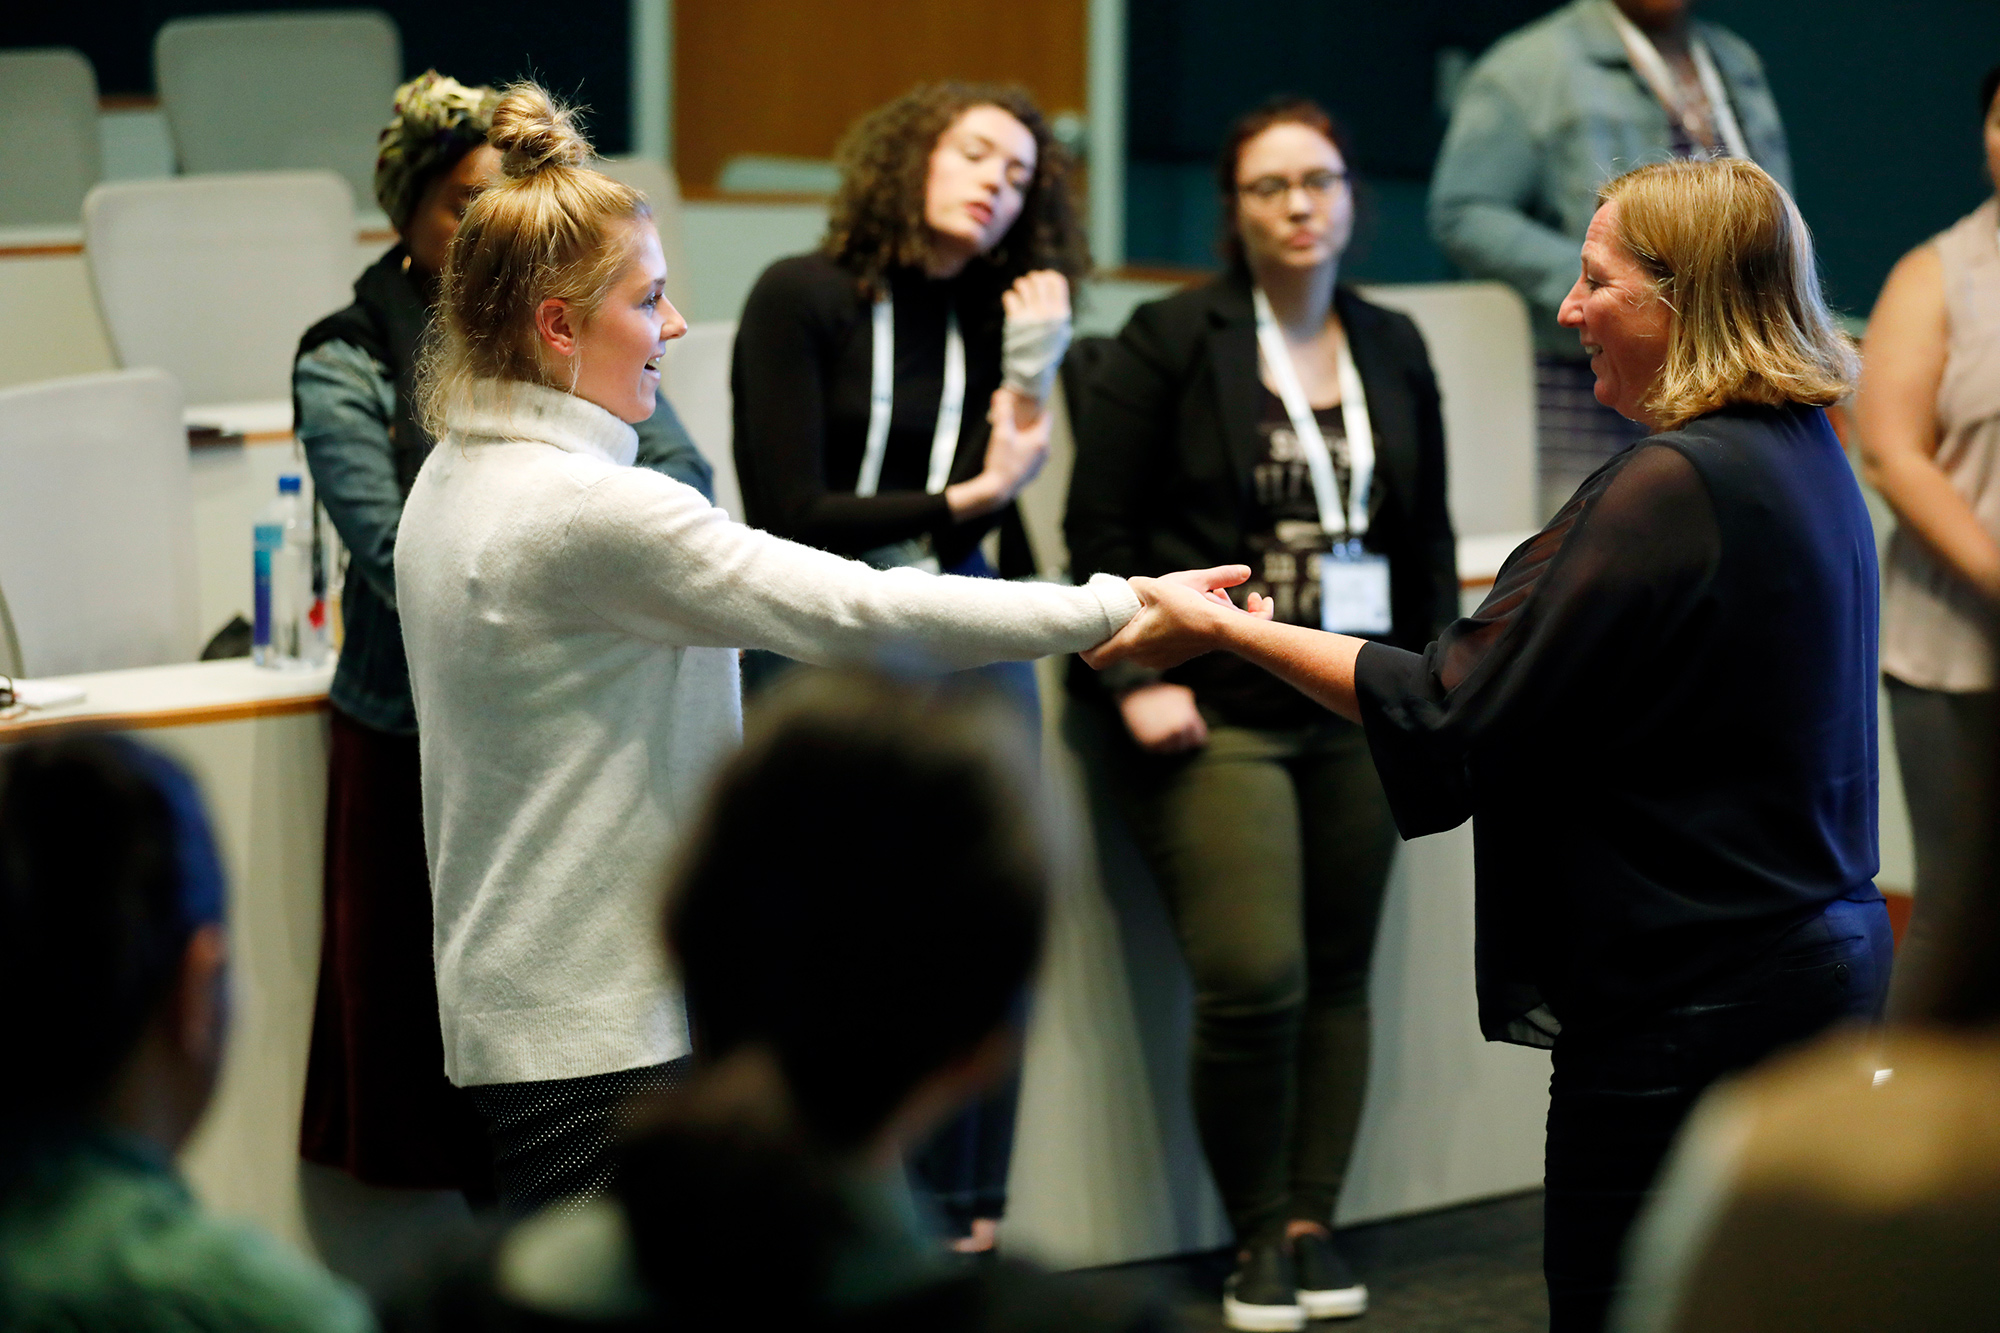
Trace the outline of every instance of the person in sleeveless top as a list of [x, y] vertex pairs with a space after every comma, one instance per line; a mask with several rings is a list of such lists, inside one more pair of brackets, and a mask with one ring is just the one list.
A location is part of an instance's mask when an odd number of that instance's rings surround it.
[[1857, 360], [1820, 296], [1809, 233], [1789, 196], [1755, 164], [1732, 158], [1651, 164], [1607, 184], [1563, 318], [1590, 355], [1599, 399], [1652, 432], [1592, 476], [1550, 524], [1506, 559], [1490, 597], [1421, 652], [1283, 623], [1136, 579], [1145, 610], [1088, 661], [1170, 666], [1214, 647], [1248, 658], [1363, 727], [1400, 832], [1414, 838], [1474, 820], [1479, 1011], [1486, 1037], [1551, 1049], [1543, 1255], [1553, 1333], [1597, 1333], [1618, 1289], [1622, 1242], [1682, 1121], [1707, 1085], [1843, 1020], [1871, 1021], [1887, 985], [1891, 939], [1877, 874], [1877, 551], [1863, 495], [1822, 409], [1851, 391]]
[[[1897, 962], [1889, 1005], [1894, 1016], [1923, 1006], [1934, 955], [1973, 895], [1992, 892], [1991, 878], [1977, 874], [1990, 823], [1992, 774], [1982, 752], [1997, 724], [1995, 639], [2000, 610], [2000, 192], [1959, 222], [1905, 256], [1890, 274], [1870, 319], [1857, 410], [1865, 475], [1893, 509], [1899, 522], [1888, 548], [1883, 593], [1882, 663], [1915, 845], [1916, 902]], [[2000, 66], [1983, 79], [1980, 103], [1988, 174], [2000, 191]]]

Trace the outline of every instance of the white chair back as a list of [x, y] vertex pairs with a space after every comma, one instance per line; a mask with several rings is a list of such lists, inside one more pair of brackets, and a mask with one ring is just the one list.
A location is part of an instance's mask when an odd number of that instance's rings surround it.
[[175, 374], [189, 402], [204, 404], [290, 398], [290, 369], [299, 338], [312, 323], [351, 302], [356, 226], [347, 185], [330, 171], [212, 176], [103, 184], [89, 194], [84, 209], [86, 256], [96, 297], [118, 361], [126, 367], [157, 366]]
[[388, 15], [372, 10], [329, 10], [312, 12], [204, 16], [171, 20], [162, 26], [154, 42], [154, 76], [182, 172], [190, 173], [322, 169], [339, 172], [359, 200], [371, 200], [377, 134], [389, 117], [402, 66], [399, 33]]
[[96, 85], [92, 68], [82, 53], [68, 48], [0, 50], [0, 151], [0, 226], [76, 226], [84, 197], [102, 174]]
[[670, 343], [662, 368], [665, 393], [696, 445], [714, 469], [714, 502], [738, 521], [745, 519], [733, 453], [733, 429], [730, 372], [736, 324], [731, 321], [694, 324], [684, 336]]
[[95, 374], [0, 390], [0, 583], [17, 632], [24, 674], [50, 676], [192, 661], [199, 652], [192, 489], [180, 391], [169, 374], [148, 369]]
[[682, 198], [676, 177], [669, 167], [653, 159], [633, 156], [602, 158], [596, 164], [603, 173], [641, 192], [649, 202], [667, 266], [666, 292], [669, 300], [685, 315], [689, 312], [693, 291], [687, 266], [682, 215]]
[[1394, 285], [1364, 288], [1367, 299], [1410, 315], [1424, 337], [1441, 392], [1448, 451], [1449, 507], [1460, 538], [1539, 529], [1533, 348], [1526, 308], [1516, 291], [1500, 283], [1480, 282]]

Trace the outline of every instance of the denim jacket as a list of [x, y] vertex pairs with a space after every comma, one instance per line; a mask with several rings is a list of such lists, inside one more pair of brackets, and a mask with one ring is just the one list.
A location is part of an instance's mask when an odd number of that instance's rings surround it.
[[[1557, 309], [1578, 277], [1580, 247], [1597, 204], [1596, 191], [1605, 181], [1629, 169], [1672, 157], [1668, 114], [1632, 65], [1610, 16], [1611, 0], [1577, 0], [1501, 40], [1473, 66], [1466, 78], [1431, 179], [1429, 225], [1440, 246], [1468, 277], [1503, 281], [1519, 291], [1531, 307], [1538, 350], [1580, 360], [1577, 336], [1555, 324]], [[1783, 127], [1758, 56], [1744, 40], [1715, 24], [1696, 21], [1694, 31], [1710, 50], [1754, 160], [1789, 190], [1791, 166]]]
[[[395, 542], [403, 505], [391, 437], [397, 407], [395, 379], [387, 367], [352, 342], [332, 340], [313, 348], [295, 362], [293, 381], [298, 433], [319, 499], [349, 552], [342, 604], [344, 642], [329, 695], [334, 706], [361, 723], [391, 734], [415, 735], [416, 720], [395, 597], [394, 570]], [[687, 483], [712, 500], [712, 472], [662, 394], [651, 417], [638, 426], [637, 464]]]

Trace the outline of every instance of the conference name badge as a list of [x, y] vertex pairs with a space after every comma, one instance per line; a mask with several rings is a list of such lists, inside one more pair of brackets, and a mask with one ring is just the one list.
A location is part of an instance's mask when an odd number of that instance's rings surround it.
[[1336, 542], [1333, 550], [1318, 557], [1321, 598], [1321, 627], [1328, 632], [1361, 635], [1385, 635], [1391, 628], [1389, 561], [1382, 555], [1365, 551], [1359, 538]]

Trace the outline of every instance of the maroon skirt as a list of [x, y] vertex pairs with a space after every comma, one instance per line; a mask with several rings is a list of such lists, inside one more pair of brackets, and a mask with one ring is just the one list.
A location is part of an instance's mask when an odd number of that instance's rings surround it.
[[445, 1079], [433, 959], [432, 915], [424, 844], [417, 740], [378, 732], [332, 708], [324, 867], [323, 938], [300, 1142], [301, 1156], [377, 1186], [462, 1189], [477, 1200], [491, 1197], [492, 1165], [485, 1129], [466, 1094]]

